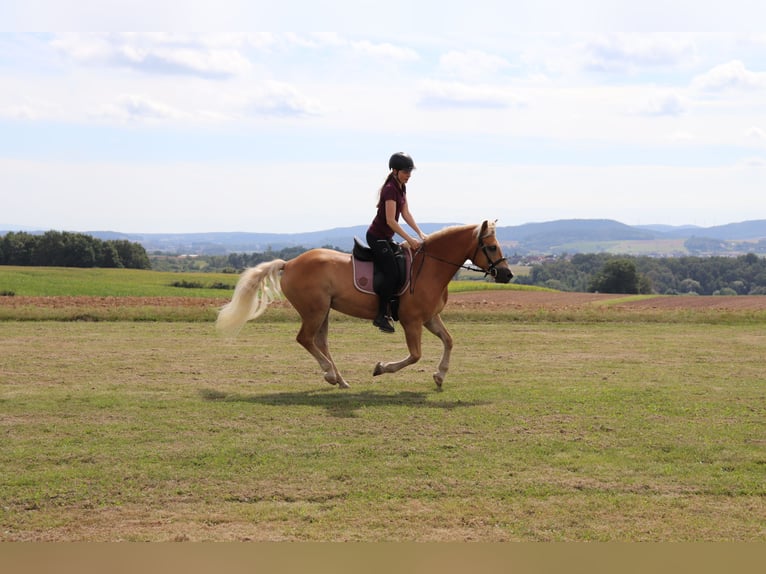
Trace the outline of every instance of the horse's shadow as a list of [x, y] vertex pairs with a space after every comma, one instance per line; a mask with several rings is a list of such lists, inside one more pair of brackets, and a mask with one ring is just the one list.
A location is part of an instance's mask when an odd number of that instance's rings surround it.
[[405, 406], [413, 408], [422, 408], [452, 410], [459, 408], [477, 406], [489, 403], [482, 401], [444, 400], [429, 400], [431, 393], [404, 391], [391, 393], [369, 390], [339, 392], [335, 389], [310, 390], [304, 391], [246, 395], [234, 393], [227, 393], [210, 389], [204, 389], [199, 392], [205, 401], [242, 402], [272, 406], [301, 406], [322, 407], [332, 416], [342, 418], [355, 417], [358, 409], [365, 407]]

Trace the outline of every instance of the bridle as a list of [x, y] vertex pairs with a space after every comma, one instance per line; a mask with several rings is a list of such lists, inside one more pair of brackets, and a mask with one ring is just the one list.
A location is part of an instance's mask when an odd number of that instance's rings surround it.
[[[475, 260], [477, 254], [480, 248], [489, 263], [488, 270], [474, 268], [470, 270], [484, 272], [485, 276], [489, 275], [493, 277], [493, 278], [497, 276], [497, 266], [508, 259], [505, 257], [495, 260], [492, 259], [489, 253], [489, 247], [483, 241], [484, 237], [480, 236], [478, 240], [477, 247], [471, 259], [472, 261]], [[493, 246], [496, 250], [496, 246]]]
[[410, 287], [410, 293], [414, 292], [414, 285], [417, 278], [422, 270], [426, 256], [436, 260], [453, 266], [457, 268], [464, 269], [470, 271], [484, 273], [484, 277], [489, 276], [496, 277], [498, 272], [497, 266], [508, 259], [503, 257], [494, 261], [489, 252], [489, 246], [485, 244], [483, 240], [486, 236], [479, 236], [476, 249], [470, 259], [474, 261], [480, 249], [489, 263], [488, 269], [484, 269], [474, 265], [467, 265], [464, 263], [456, 263], [428, 253], [425, 249], [425, 242], [423, 242], [417, 251], [413, 254], [412, 265], [414, 266], [415, 256], [421, 253], [423, 254], [420, 265], [416, 274], [412, 274], [412, 279]]

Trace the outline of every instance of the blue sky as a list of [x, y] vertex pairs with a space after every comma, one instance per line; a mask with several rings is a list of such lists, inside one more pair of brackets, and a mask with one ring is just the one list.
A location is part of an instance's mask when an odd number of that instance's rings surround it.
[[[507, 2], [446, 3], [387, 4], [406, 18], [364, 18], [363, 10], [380, 10], [380, 3], [358, 1], [337, 13], [352, 33], [187, 33], [56, 32], [0, 34], [0, 227], [138, 232], [244, 231], [295, 232], [367, 224], [373, 215], [376, 190], [386, 176], [388, 155], [399, 150], [412, 154], [417, 166], [409, 187], [411, 210], [421, 222], [471, 222], [492, 217], [502, 226], [565, 218], [611, 218], [630, 224], [713, 225], [766, 217], [766, 33], [753, 28], [766, 16], [759, 3], [732, 3], [706, 12], [696, 3], [615, 3], [539, 3], [522, 10]], [[33, 12], [36, 1], [21, 9], [21, 27], [106, 28], [119, 24], [139, 28], [136, 13], [152, 10], [153, 4], [138, 0], [122, 15], [93, 19], [83, 10]], [[263, 3], [231, 2], [210, 21], [181, 11], [186, 4], [168, 2], [153, 23], [168, 28], [230, 27], [249, 20]], [[333, 25], [333, 18], [315, 21], [315, 3], [296, 3], [294, 26]], [[288, 7], [257, 22], [282, 26]], [[0, 4], [0, 21], [10, 10]]]

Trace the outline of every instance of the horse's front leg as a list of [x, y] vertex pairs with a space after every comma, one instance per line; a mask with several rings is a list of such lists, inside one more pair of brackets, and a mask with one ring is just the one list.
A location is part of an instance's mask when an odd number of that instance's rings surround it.
[[375, 367], [373, 372], [373, 376], [377, 376], [384, 373], [393, 373], [398, 371], [405, 367], [415, 363], [419, 361], [421, 357], [421, 347], [422, 325], [420, 322], [403, 325], [405, 333], [406, 341], [410, 354], [404, 359], [399, 361], [386, 363], [378, 362]]
[[426, 328], [443, 342], [443, 352], [442, 357], [438, 366], [438, 370], [433, 375], [434, 380], [438, 388], [441, 389], [444, 380], [449, 367], [451, 352], [453, 345], [452, 337], [441, 320], [440, 315], [436, 315], [425, 323]]

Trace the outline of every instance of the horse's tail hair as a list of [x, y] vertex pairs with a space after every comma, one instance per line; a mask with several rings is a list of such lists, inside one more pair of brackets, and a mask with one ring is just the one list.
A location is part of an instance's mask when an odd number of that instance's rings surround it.
[[244, 271], [238, 281], [231, 301], [220, 310], [216, 322], [216, 328], [227, 336], [236, 336], [247, 321], [257, 318], [263, 313], [272, 301], [281, 297], [280, 274], [286, 262], [280, 258], [269, 262], [265, 262]]

